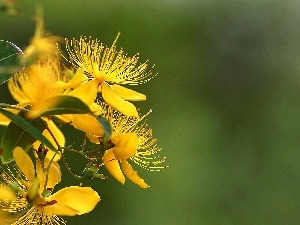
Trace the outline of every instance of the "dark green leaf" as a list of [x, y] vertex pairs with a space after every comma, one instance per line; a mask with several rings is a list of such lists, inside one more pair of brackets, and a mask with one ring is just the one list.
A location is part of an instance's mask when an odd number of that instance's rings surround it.
[[[30, 148], [30, 146], [34, 143], [36, 139], [33, 138], [30, 134], [26, 132], [14, 123], [10, 123], [7, 127], [4, 134], [2, 138], [1, 147], [3, 151], [1, 156], [1, 160], [3, 164], [13, 161], [13, 149], [18, 146], [22, 148], [26, 151]], [[35, 119], [37, 120], [32, 120], [30, 123], [35, 127], [42, 131], [44, 129], [44, 125], [40, 119]]]
[[8, 42], [9, 41], [0, 40], [0, 84], [4, 83], [5, 82], [9, 79], [17, 72], [22, 68], [21, 58], [22, 54], [22, 51], [17, 46], [12, 43]]
[[88, 106], [83, 102], [79, 99], [75, 97], [66, 95], [59, 95], [61, 96], [57, 96], [50, 98], [47, 99], [38, 106], [38, 108], [33, 108], [38, 110], [37, 115], [35, 115], [35, 112], [33, 111], [34, 116], [47, 116], [51, 115], [72, 114], [82, 114], [91, 113], [91, 112]]
[[0, 107], [0, 112], [7, 117], [12, 121], [8, 126], [2, 138], [1, 146], [2, 150], [1, 160], [3, 164], [13, 161], [12, 151], [16, 146], [20, 146], [26, 150], [37, 140], [41, 141], [47, 147], [54, 151], [57, 151], [55, 147], [51, 143], [49, 140], [42, 135], [42, 132], [45, 128], [41, 119], [37, 119], [29, 121], [22, 117], [22, 112], [20, 115], [16, 115]]

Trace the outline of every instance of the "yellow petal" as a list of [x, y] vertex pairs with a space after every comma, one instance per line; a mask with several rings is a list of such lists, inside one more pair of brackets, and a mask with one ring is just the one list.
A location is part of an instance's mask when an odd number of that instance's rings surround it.
[[38, 158], [36, 161], [36, 169], [37, 177], [39, 181], [41, 192], [43, 191], [45, 182], [46, 180], [46, 174], [42, 166], [42, 164], [40, 160]]
[[87, 82], [80, 85], [79, 87], [68, 93], [68, 95], [76, 97], [83, 101], [83, 102], [89, 106], [90, 105], [95, 101], [97, 95], [97, 91], [98, 85], [99, 84], [97, 80], [91, 80]]
[[126, 100], [133, 101], [141, 101], [146, 100], [146, 96], [145, 95], [140, 93], [124, 87], [116, 84], [115, 84], [111, 86], [114, 91], [122, 98]]
[[43, 200], [43, 198], [40, 198], [39, 192], [38, 192], [40, 184], [38, 179], [36, 177], [32, 183], [31, 181], [28, 187], [27, 188], [26, 200], [27, 198], [28, 202], [32, 202], [36, 200], [38, 200], [39, 202], [40, 199]]
[[138, 113], [135, 106], [132, 103], [128, 102], [119, 96], [106, 82], [102, 82], [101, 84], [102, 88], [102, 96], [106, 103], [113, 108], [118, 111], [122, 113], [127, 116], [129, 116], [138, 117]]
[[[0, 125], [5, 126], [7, 126], [10, 122], [11, 120], [2, 114], [0, 114]], [[20, 110], [17, 109], [7, 108], [5, 110], [9, 111], [15, 114], [18, 114]]]
[[14, 222], [16, 222], [23, 214], [21, 212], [17, 213], [18, 212], [12, 212], [1, 210], [0, 211], [0, 216], [1, 220], [0, 221], [0, 225], [5, 225], [14, 224]]
[[115, 146], [113, 151], [114, 151], [115, 158], [118, 160], [130, 158], [130, 157], [134, 156], [137, 150], [138, 146], [138, 138], [136, 133], [126, 133], [115, 136], [114, 135], [111, 139], [113, 143]]
[[147, 188], [151, 186], [147, 185], [143, 179], [139, 177], [137, 173], [132, 167], [126, 160], [122, 160], [121, 162], [121, 166], [123, 171], [127, 178], [131, 180], [132, 182], [136, 184], [142, 188]]
[[86, 133], [86, 135], [92, 143], [99, 144], [100, 144], [100, 142], [99, 137], [96, 136], [89, 133]]
[[113, 177], [117, 180], [123, 184], [125, 183], [125, 177], [123, 174], [118, 161], [115, 158], [113, 151], [113, 149], [109, 149], [111, 150], [106, 150], [104, 154], [102, 159], [106, 168]]
[[52, 162], [50, 165], [48, 176], [48, 181], [47, 178], [47, 174], [46, 169], [48, 168], [50, 160], [46, 158], [44, 161], [44, 169], [43, 169], [41, 161], [37, 159], [36, 164], [36, 171], [38, 179], [39, 179], [41, 193], [44, 189], [46, 180], [47, 180], [46, 188], [52, 188], [58, 183], [61, 181], [61, 173], [60, 168], [57, 162], [56, 161], [52, 161]]
[[[50, 129], [51, 132], [54, 136], [59, 145], [59, 146], [64, 147], [65, 145], [65, 139], [64, 135], [61, 131], [52, 120], [47, 120], [47, 124], [49, 129]], [[53, 142], [50, 142], [56, 147], [58, 147], [56, 143], [55, 143], [53, 139], [52, 140], [48, 139], [51, 141], [53, 140]]]
[[44, 212], [54, 214], [61, 216], [66, 215], [70, 215], [70, 208], [75, 214], [79, 215], [87, 213], [93, 210], [97, 204], [100, 200], [100, 197], [96, 191], [89, 187], [85, 187], [71, 186], [72, 187], [67, 187], [60, 190], [51, 196], [45, 199], [49, 202], [53, 201], [57, 202], [50, 206], [45, 206], [43, 210]]
[[98, 136], [103, 136], [104, 132], [103, 128], [101, 126], [98, 121], [94, 116], [87, 114], [74, 114], [72, 117], [72, 119], [74, 127], [78, 129], [89, 133]]
[[15, 197], [15, 193], [9, 186], [5, 185], [6, 186], [0, 186], [0, 199], [1, 203], [2, 201], [4, 202], [6, 201], [11, 202]]
[[[55, 161], [52, 161], [51, 165], [50, 163], [50, 168], [48, 176], [47, 188], [52, 188], [61, 181], [61, 172], [59, 164]], [[50, 160], [46, 158], [45, 161], [45, 168], [47, 168], [50, 162]]]
[[88, 80], [88, 77], [84, 74], [83, 70], [79, 69], [78, 69], [72, 79], [67, 82], [59, 81], [55, 82], [55, 88], [61, 89], [74, 88], [81, 84], [82, 83]]
[[53, 203], [51, 203], [40, 208], [42, 212], [51, 214], [55, 215], [64, 216], [74, 216], [78, 214], [80, 212], [68, 206], [57, 203], [56, 204], [54, 200]]
[[[1, 114], [0, 115], [0, 125], [7, 126], [11, 120], [9, 119], [5, 116]], [[15, 114], [17, 114], [21, 111], [19, 109], [7, 108], [5, 108], [6, 110], [11, 112]], [[25, 103], [21, 103], [17, 104], [18, 107], [23, 108], [32, 103], [28, 102], [23, 102]]]
[[58, 102], [58, 99], [57, 99], [51, 98], [53, 99], [45, 99], [44, 101], [36, 103], [31, 107], [30, 111], [26, 114], [28, 118], [35, 118], [39, 116], [43, 113], [52, 108], [56, 106]]
[[88, 77], [85, 75], [83, 70], [79, 68], [79, 69], [76, 70], [75, 74], [72, 78], [68, 83], [75, 84], [81, 83], [88, 80]]
[[65, 114], [61, 115], [56, 115], [55, 117], [62, 121], [64, 123], [71, 123], [72, 119], [72, 114]]
[[9, 124], [11, 120], [2, 114], [0, 114], [0, 125], [3, 126], [8, 126], [8, 124]]
[[16, 163], [18, 167], [21, 171], [26, 177], [29, 181], [30, 183], [34, 181], [35, 177], [35, 171], [33, 163], [31, 159], [25, 151], [20, 147], [16, 147], [13, 151], [13, 155]]

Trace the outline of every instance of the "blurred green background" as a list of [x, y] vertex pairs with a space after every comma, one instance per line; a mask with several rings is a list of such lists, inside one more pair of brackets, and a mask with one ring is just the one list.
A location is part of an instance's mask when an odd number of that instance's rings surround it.
[[[140, 52], [141, 62], [147, 59], [156, 64], [155, 71], [160, 74], [148, 83], [133, 88], [147, 95], [147, 101], [137, 104], [145, 112], [150, 108], [154, 111], [148, 118], [148, 123], [153, 129], [159, 145], [163, 150], [160, 155], [167, 157], [169, 168], [159, 173], [145, 171], [138, 169], [142, 177], [151, 185], [150, 189], [144, 190], [127, 181], [124, 187], [111, 178], [104, 181], [88, 181], [101, 195], [102, 200], [93, 212], [85, 215], [67, 218], [68, 224], [95, 224], [154, 225], [158, 224], [249, 225], [291, 225], [300, 224], [300, 42], [300, 1], [247, 0], [226, 1], [218, 0], [157, 0], [147, 1], [129, 0], [125, 1], [119, 0], [104, 1], [100, 0], [70, 0], [32, 1], [23, 0], [19, 2], [21, 11], [16, 17], [0, 13], [0, 39], [9, 40], [24, 49], [33, 34], [35, 25], [31, 18], [35, 13], [35, 5], [40, 2], [44, 7], [46, 27], [53, 34], [69, 38], [85, 35], [98, 38], [110, 47], [119, 30], [122, 34], [116, 46], [122, 47], [131, 55]], [[10, 99], [4, 86], [0, 89], [1, 99]], [[66, 176], [64, 184], [79, 184]]]

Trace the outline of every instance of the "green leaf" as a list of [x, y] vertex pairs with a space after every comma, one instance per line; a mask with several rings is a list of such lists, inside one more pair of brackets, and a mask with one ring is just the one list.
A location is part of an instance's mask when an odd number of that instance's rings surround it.
[[96, 117], [98, 121], [102, 127], [105, 133], [104, 135], [107, 139], [108, 138], [111, 136], [112, 132], [112, 128], [110, 123], [106, 118], [102, 117]]
[[64, 95], [59, 95], [61, 96], [57, 96], [46, 99], [45, 101], [33, 108], [34, 109], [30, 113], [32, 117], [37, 117], [53, 115], [72, 114], [82, 114], [91, 113], [91, 112], [88, 106], [78, 98], [72, 96]]
[[12, 43], [8, 42], [9, 41], [0, 40], [0, 85], [5, 82], [9, 79], [17, 72], [22, 68], [21, 58], [23, 54], [21, 50], [17, 46]]
[[[3, 164], [8, 163], [14, 160], [13, 157], [13, 149], [18, 146], [22, 148], [26, 151], [27, 151], [34, 142], [35, 141], [30, 134], [26, 132], [14, 123], [10, 123], [7, 127], [4, 134], [2, 138], [1, 145], [2, 151], [1, 160]], [[43, 130], [44, 126], [40, 120], [34, 120], [30, 122], [33, 126], [39, 128], [39, 130]]]
[[16, 115], [0, 107], [0, 112], [7, 117], [12, 121], [8, 126], [2, 138], [1, 145], [2, 154], [1, 156], [1, 160], [4, 165], [14, 160], [13, 157], [13, 149], [17, 146], [21, 146], [24, 150], [28, 150], [33, 143], [37, 140], [41, 141], [45, 145], [53, 151], [57, 151], [56, 149], [47, 138], [42, 135], [42, 131], [46, 128], [45, 127], [41, 119], [36, 119], [29, 121], [22, 117], [24, 113], [23, 112], [19, 113], [21, 115]]

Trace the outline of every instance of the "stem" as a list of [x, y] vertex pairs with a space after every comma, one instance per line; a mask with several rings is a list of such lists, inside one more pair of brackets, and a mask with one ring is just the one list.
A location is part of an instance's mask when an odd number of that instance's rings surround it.
[[[62, 156], [63, 154], [61, 150], [60, 151], [61, 147], [56, 139], [55, 135], [52, 132], [49, 128], [47, 122], [41, 119], [42, 120], [44, 125], [46, 129], [49, 133], [53, 139], [55, 143], [58, 147], [57, 151], [55, 152], [48, 165], [46, 169], [46, 180], [44, 186], [44, 190], [46, 190], [46, 187], [48, 180], [49, 175], [50, 167], [56, 155], [57, 155], [59, 152]], [[44, 170], [44, 166], [43, 164], [43, 168]]]
[[80, 150], [80, 151], [73, 149], [66, 148], [66, 150], [80, 154], [86, 156], [87, 154], [98, 153], [99, 151], [99, 149], [92, 150], [86, 151]]
[[5, 103], [0, 103], [0, 107], [3, 108], [10, 108], [19, 110], [24, 111], [30, 111], [30, 110], [19, 106], [7, 104]]
[[69, 166], [64, 155], [65, 154], [62, 154], [62, 158], [67, 169], [74, 177], [78, 179], [82, 179], [82, 177], [77, 175], [78, 174], [75, 174]]
[[46, 129], [47, 129], [54, 141], [58, 147], [59, 150], [60, 148], [60, 146], [54, 135], [51, 130], [50, 130], [46, 121], [42, 120], [44, 124]]

